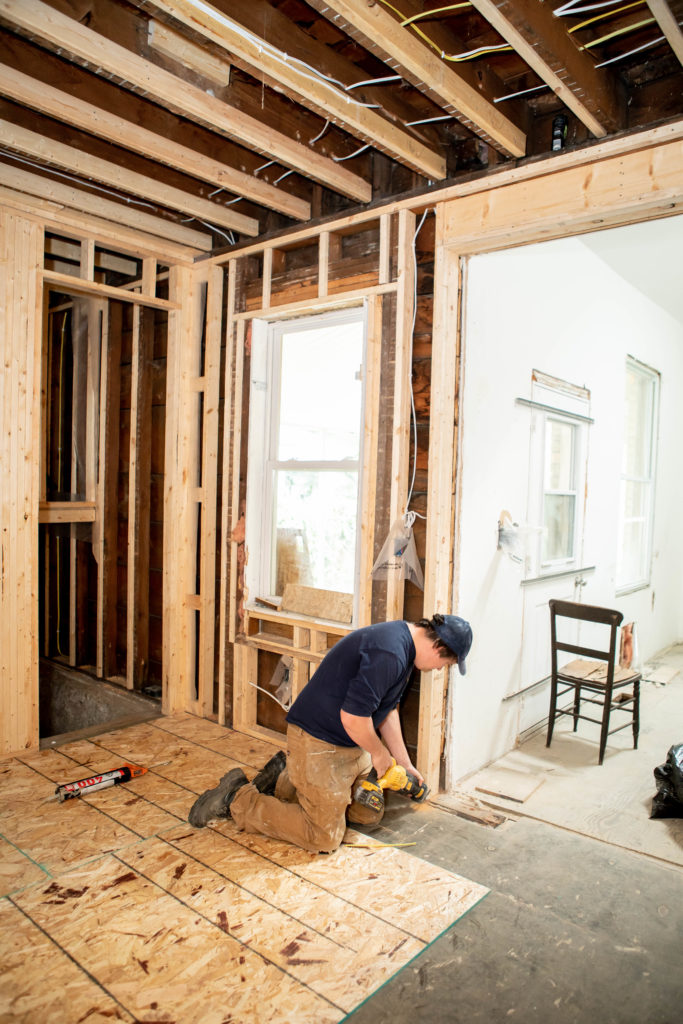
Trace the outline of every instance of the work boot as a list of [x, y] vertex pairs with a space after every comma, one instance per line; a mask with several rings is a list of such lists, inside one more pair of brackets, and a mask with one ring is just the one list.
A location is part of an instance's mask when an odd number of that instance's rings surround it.
[[237, 791], [249, 781], [241, 768], [236, 768], [225, 774], [215, 788], [206, 791], [197, 798], [190, 811], [188, 817], [188, 822], [196, 828], [204, 827], [210, 820], [230, 817], [229, 807]]
[[270, 795], [274, 793], [277, 780], [286, 765], [286, 754], [282, 751], [278, 751], [266, 764], [253, 779], [252, 783], [259, 792], [263, 794]]

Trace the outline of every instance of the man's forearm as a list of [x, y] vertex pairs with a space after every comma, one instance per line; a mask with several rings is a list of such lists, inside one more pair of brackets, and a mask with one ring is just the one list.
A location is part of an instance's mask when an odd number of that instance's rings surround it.
[[370, 754], [375, 768], [380, 776], [391, 766], [391, 755], [375, 730], [371, 717], [357, 716], [341, 711], [340, 716], [343, 727], [352, 741]]

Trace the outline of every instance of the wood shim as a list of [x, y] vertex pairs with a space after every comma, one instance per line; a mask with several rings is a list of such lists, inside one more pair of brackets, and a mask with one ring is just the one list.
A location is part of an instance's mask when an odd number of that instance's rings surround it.
[[353, 611], [353, 595], [294, 584], [286, 584], [283, 595], [281, 606], [282, 611], [296, 612], [314, 617], [318, 619], [327, 619], [338, 622], [351, 623]]

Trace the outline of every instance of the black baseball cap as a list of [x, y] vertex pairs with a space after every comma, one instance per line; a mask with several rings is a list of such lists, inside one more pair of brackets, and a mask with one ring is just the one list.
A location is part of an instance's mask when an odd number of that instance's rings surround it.
[[444, 621], [433, 622], [432, 627], [439, 638], [457, 657], [460, 675], [466, 675], [466, 658], [471, 648], [473, 637], [471, 626], [467, 621], [460, 617], [451, 615], [445, 615], [438, 617]]

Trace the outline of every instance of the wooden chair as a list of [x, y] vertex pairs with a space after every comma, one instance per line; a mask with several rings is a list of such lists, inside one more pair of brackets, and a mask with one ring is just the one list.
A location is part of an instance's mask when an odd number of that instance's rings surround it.
[[[561, 714], [573, 717], [575, 733], [580, 718], [601, 725], [599, 755], [599, 764], [602, 764], [608, 735], [632, 725], [634, 748], [637, 749], [639, 729], [639, 703], [641, 674], [629, 668], [620, 668], [618, 664], [618, 629], [624, 617], [620, 611], [553, 599], [549, 601], [551, 621], [551, 694], [546, 747], [550, 746], [555, 721]], [[585, 646], [563, 642], [557, 639], [557, 621], [560, 617], [601, 624], [609, 628], [610, 636], [609, 649], [604, 651]], [[602, 707], [602, 716], [598, 719], [580, 713], [582, 701]], [[628, 712], [630, 720], [609, 730], [610, 715], [612, 711]], [[557, 667], [559, 652], [569, 652], [579, 657], [561, 667]], [[558, 700], [573, 690], [573, 704], [564, 708], [558, 706]], [[632, 693], [625, 694], [621, 692], [624, 687], [632, 687]]]

